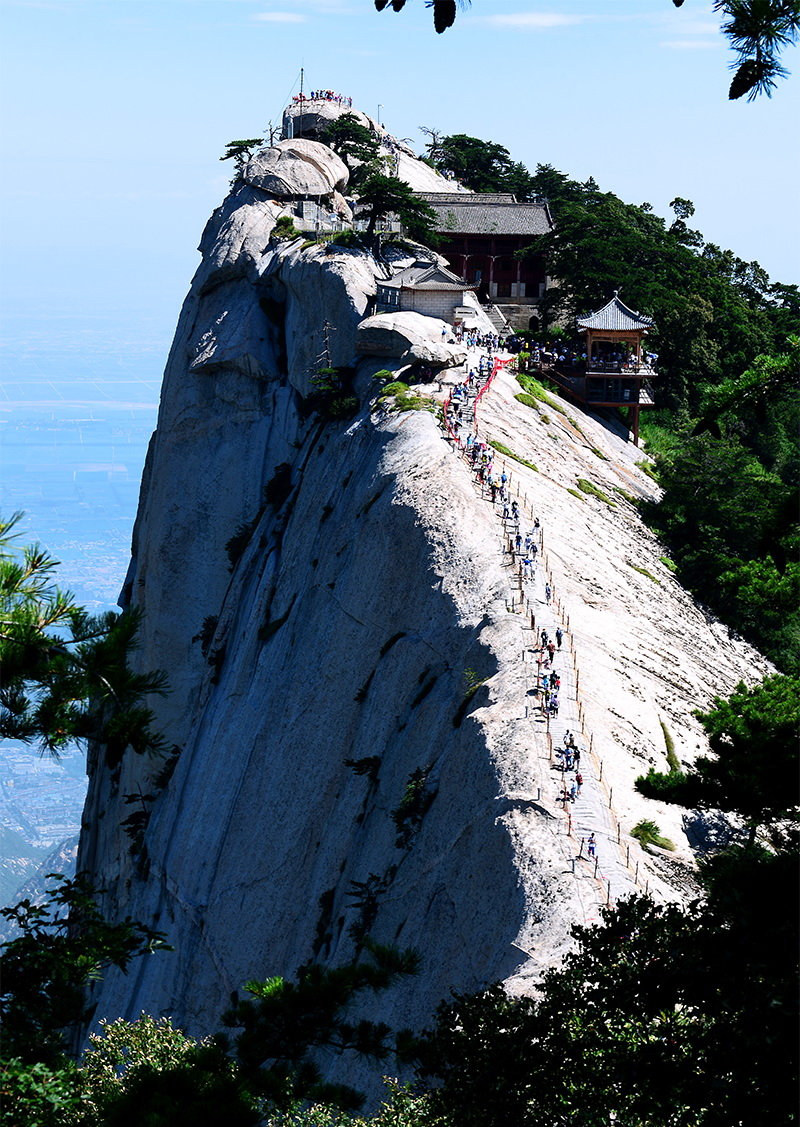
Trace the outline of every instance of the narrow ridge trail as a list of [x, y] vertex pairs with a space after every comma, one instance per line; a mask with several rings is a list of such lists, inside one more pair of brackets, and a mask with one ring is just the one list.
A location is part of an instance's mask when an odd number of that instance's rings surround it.
[[[524, 642], [521, 657], [527, 672], [525, 716], [530, 723], [530, 756], [537, 761], [534, 775], [542, 780], [536, 798], [553, 817], [553, 831], [568, 874], [574, 875], [578, 901], [585, 924], [599, 922], [599, 909], [638, 891], [650, 891], [651, 881], [644, 852], [637, 840], [623, 835], [601, 759], [594, 751], [592, 733], [587, 731], [580, 689], [580, 666], [566, 608], [561, 601], [545, 542], [545, 533], [536, 518], [535, 507], [508, 460], [494, 452], [490, 440], [480, 439], [479, 402], [490, 390], [497, 371], [513, 362], [511, 356], [489, 358], [478, 349], [469, 349], [467, 367], [478, 375], [453, 389], [443, 408], [444, 427], [456, 453], [461, 454], [473, 477], [476, 494], [485, 504], [491, 504], [497, 516], [499, 539], [509, 583], [508, 611], [519, 615]], [[568, 797], [578, 769], [565, 769], [564, 736], [570, 732], [579, 751], [579, 768], [583, 782], [574, 798]], [[543, 680], [555, 671], [560, 679], [557, 714], [549, 714]], [[551, 662], [542, 642], [542, 631], [554, 642], [557, 628], [564, 634]], [[535, 543], [533, 553], [523, 551], [522, 543]], [[498, 484], [505, 477], [505, 505]], [[518, 514], [503, 515], [514, 503]]]

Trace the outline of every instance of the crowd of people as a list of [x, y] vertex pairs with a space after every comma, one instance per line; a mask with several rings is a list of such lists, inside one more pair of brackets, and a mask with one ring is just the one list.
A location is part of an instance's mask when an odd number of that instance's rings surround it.
[[[481, 332], [476, 328], [467, 327], [459, 323], [454, 326], [452, 332], [452, 343], [463, 344], [469, 348], [481, 349], [494, 354], [499, 350], [504, 350], [506, 341], [497, 334]], [[442, 335], [446, 339], [449, 335], [447, 329], [443, 327]]]
[[[491, 355], [481, 355], [476, 369], [469, 369], [466, 381], [454, 388], [448, 406], [448, 422], [459, 446], [463, 448], [478, 481], [488, 488], [491, 504], [499, 512], [514, 560], [519, 559], [523, 579], [534, 579], [540, 551], [541, 529], [539, 518], [534, 518], [527, 532], [522, 529], [522, 515], [518, 500], [511, 497], [508, 476], [504, 468], [495, 471], [495, 450], [474, 433], [474, 413], [472, 402], [476, 391], [486, 383], [493, 366]], [[555, 666], [564, 638], [564, 629], [558, 625], [552, 639], [545, 628], [540, 631], [535, 651], [537, 667], [536, 691], [542, 716], [552, 719], [559, 717], [561, 676]], [[563, 803], [574, 803], [581, 793], [584, 781], [581, 771], [581, 751], [570, 731], [565, 731], [561, 746], [556, 749], [557, 766], [562, 772], [558, 800]], [[473, 334], [480, 347], [490, 348], [496, 339]], [[589, 858], [596, 858], [596, 840], [593, 832], [587, 841]], [[471, 428], [463, 444], [458, 433], [467, 418]], [[545, 602], [550, 605], [553, 593], [550, 582], [544, 584]]]
[[531, 358], [534, 363], [556, 364], [562, 369], [578, 372], [583, 372], [587, 370], [602, 372], [637, 372], [640, 367], [649, 368], [654, 365], [656, 358], [655, 354], [647, 353], [639, 360], [635, 352], [621, 348], [601, 349], [593, 349], [590, 363], [585, 349], [567, 347], [562, 343], [550, 342], [542, 346], [536, 345], [531, 351]]
[[292, 97], [293, 104], [298, 105], [308, 101], [322, 100], [332, 102], [341, 106], [352, 107], [352, 98], [337, 93], [331, 90], [314, 90], [307, 95], [299, 94]]

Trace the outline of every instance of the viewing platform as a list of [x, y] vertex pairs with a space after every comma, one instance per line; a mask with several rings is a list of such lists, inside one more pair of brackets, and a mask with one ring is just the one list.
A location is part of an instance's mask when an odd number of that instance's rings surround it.
[[653, 328], [653, 320], [625, 306], [616, 290], [613, 297], [603, 308], [575, 322], [579, 333], [585, 334], [585, 347], [581, 357], [572, 352], [556, 357], [545, 355], [540, 364], [541, 371], [569, 395], [580, 403], [597, 406], [629, 407], [629, 423], [634, 444], [638, 446], [640, 409], [655, 406], [651, 381], [656, 375], [652, 354], [648, 354], [643, 347], [644, 336]]
[[586, 371], [574, 369], [566, 370], [558, 364], [543, 360], [540, 365], [541, 373], [579, 401], [596, 406], [628, 406], [633, 404], [643, 407], [656, 406], [651, 381], [658, 374], [651, 365], [640, 365], [635, 371], [625, 370], [609, 366], [601, 369], [594, 365]]

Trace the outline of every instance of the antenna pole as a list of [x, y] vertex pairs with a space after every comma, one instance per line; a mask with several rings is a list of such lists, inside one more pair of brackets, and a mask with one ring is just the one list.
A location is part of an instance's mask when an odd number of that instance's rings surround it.
[[300, 76], [300, 96], [301, 102], [304, 98], [303, 90], [304, 78], [304, 68], [301, 67]]

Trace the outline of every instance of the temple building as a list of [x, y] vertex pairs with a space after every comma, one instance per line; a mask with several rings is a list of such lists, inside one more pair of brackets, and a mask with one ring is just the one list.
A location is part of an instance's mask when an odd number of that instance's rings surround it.
[[645, 351], [645, 335], [654, 328], [652, 320], [626, 306], [615, 291], [613, 298], [603, 307], [590, 315], [576, 319], [578, 334], [585, 334], [585, 345], [582, 355], [573, 354], [556, 357], [546, 374], [578, 402], [592, 406], [629, 407], [629, 424], [634, 443], [638, 445], [640, 408], [655, 406], [650, 382], [655, 376], [654, 356]]
[[548, 281], [543, 257], [538, 255], [516, 258], [516, 253], [535, 244], [536, 239], [552, 230], [552, 219], [546, 202], [520, 203], [510, 193], [421, 193], [417, 196], [432, 207], [437, 215], [437, 228], [440, 239], [437, 249], [447, 260], [451, 269], [477, 288], [479, 300], [496, 304], [516, 331], [540, 329], [537, 303], [543, 295]]
[[477, 304], [472, 294], [476, 286], [467, 284], [452, 271], [426, 260], [417, 262], [394, 275], [391, 279], [378, 281], [375, 308], [376, 313], [411, 311], [445, 320], [453, 324], [462, 323], [475, 315]]

